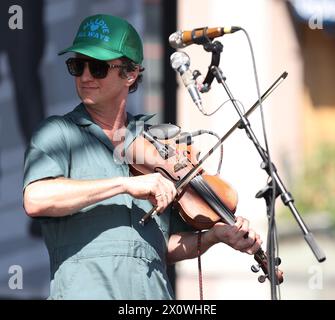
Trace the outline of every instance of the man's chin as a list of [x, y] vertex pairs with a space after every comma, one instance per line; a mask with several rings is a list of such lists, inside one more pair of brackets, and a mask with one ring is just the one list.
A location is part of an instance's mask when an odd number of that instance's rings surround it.
[[83, 98], [82, 101], [85, 105], [90, 106], [94, 106], [96, 103], [93, 99], [89, 98]]

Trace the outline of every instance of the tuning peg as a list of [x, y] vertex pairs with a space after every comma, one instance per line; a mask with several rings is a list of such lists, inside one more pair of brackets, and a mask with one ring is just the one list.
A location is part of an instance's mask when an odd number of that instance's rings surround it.
[[260, 268], [260, 265], [258, 264], [256, 265], [252, 265], [251, 268], [252, 272], [256, 273], [259, 272]]
[[262, 275], [258, 277], [258, 281], [261, 283], [264, 283], [268, 276], [266, 275]]
[[281, 259], [278, 257], [276, 257], [275, 260], [275, 265], [278, 266], [281, 264]]

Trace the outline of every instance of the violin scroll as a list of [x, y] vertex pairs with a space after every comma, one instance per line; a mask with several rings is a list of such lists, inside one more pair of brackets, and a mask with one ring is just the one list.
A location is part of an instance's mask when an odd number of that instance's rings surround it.
[[[251, 268], [252, 272], [257, 273], [261, 268], [264, 273], [265, 274], [258, 277], [258, 281], [261, 283], [265, 282], [266, 279], [269, 279], [268, 263], [268, 259], [266, 255], [262, 249], [261, 248], [254, 254], [254, 259], [257, 261], [258, 265], [252, 265]], [[277, 283], [275, 284], [281, 284], [283, 281], [283, 272], [276, 267], [280, 265], [281, 261], [281, 260], [278, 256], [276, 259], [275, 257], [275, 263], [276, 269], [275, 271]]]

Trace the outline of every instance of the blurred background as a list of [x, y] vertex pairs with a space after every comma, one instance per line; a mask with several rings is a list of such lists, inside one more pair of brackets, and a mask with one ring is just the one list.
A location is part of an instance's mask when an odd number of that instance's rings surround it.
[[[86, 16], [97, 13], [107, 13], [124, 17], [134, 25], [144, 40], [145, 60], [144, 81], [137, 92], [130, 96], [128, 110], [133, 113], [157, 113], [152, 123], [175, 123], [187, 131], [202, 129], [213, 130], [221, 136], [239, 119], [235, 110], [229, 102], [213, 117], [205, 117], [194, 106], [178, 75], [170, 67], [169, 57], [175, 50], [169, 46], [168, 36], [177, 30], [190, 30], [201, 27], [241, 26], [248, 31], [254, 49], [261, 94], [286, 70], [289, 76], [263, 103], [266, 129], [272, 159], [278, 170], [279, 175], [294, 198], [297, 209], [327, 257], [326, 262], [318, 263], [291, 212], [277, 199], [276, 216], [281, 264], [285, 279], [281, 287], [281, 299], [335, 299], [335, 80], [335, 0], [206, 0], [57, 0], [2, 0], [0, 6], [0, 111], [0, 299], [45, 299], [49, 293], [49, 265], [47, 252], [40, 234], [39, 226], [26, 216], [22, 207], [22, 174], [24, 150], [34, 129], [41, 120], [50, 115], [66, 113], [79, 103], [72, 78], [67, 73], [64, 62], [67, 56], [58, 57], [57, 52], [71, 44], [81, 20]], [[221, 177], [231, 183], [240, 196], [236, 214], [249, 218], [252, 227], [260, 233], [266, 247], [267, 227], [265, 200], [255, 198], [255, 194], [267, 184], [267, 174], [260, 168], [261, 158], [243, 131], [237, 129], [225, 143]], [[260, 284], [257, 280], [258, 275], [249, 271], [254, 259], [222, 244], [212, 248], [202, 257], [204, 299], [271, 299], [269, 283]], [[250, 52], [245, 34], [239, 32], [216, 39], [224, 45], [220, 65], [232, 94], [248, 109], [257, 99], [257, 94]], [[180, 262], [169, 270], [178, 299], [199, 299], [197, 259]], [[199, 45], [192, 45], [183, 49], [191, 58], [191, 69], [206, 74], [212, 56]], [[210, 112], [227, 99], [226, 92], [214, 81], [210, 92], [202, 95], [205, 109]], [[264, 146], [260, 113], [258, 108], [249, 118], [254, 132]], [[203, 153], [217, 141], [212, 136], [201, 136], [194, 141]], [[216, 152], [204, 166], [211, 173], [215, 173], [219, 156]], [[14, 277], [22, 271], [22, 284]]]

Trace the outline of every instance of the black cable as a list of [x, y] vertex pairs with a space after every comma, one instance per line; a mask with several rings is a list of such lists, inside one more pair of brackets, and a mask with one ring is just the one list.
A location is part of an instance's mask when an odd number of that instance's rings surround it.
[[[216, 132], [208, 130], [203, 129], [190, 133], [195, 136], [205, 134], [209, 134], [215, 136], [219, 141], [220, 139], [220, 137]], [[221, 143], [220, 150], [220, 156], [217, 170], [217, 174], [220, 174], [222, 165], [223, 157], [223, 146]]]
[[[271, 178], [272, 189], [272, 193], [270, 209], [268, 220], [268, 227], [267, 248], [269, 260], [269, 277], [271, 284], [277, 283], [276, 279], [275, 268], [275, 258], [279, 253], [277, 233], [275, 221], [275, 209], [276, 189], [276, 185], [273, 173], [274, 171], [272, 164], [268, 143], [265, 125], [264, 115], [260, 91], [257, 71], [253, 47], [249, 35], [245, 29], [241, 28], [247, 38], [251, 54], [254, 74], [257, 92], [260, 108], [262, 123], [262, 127], [265, 146], [268, 162], [269, 170]], [[280, 289], [277, 285], [277, 290], [280, 296]], [[276, 292], [271, 292], [272, 298]], [[272, 239], [274, 239], [274, 243], [272, 243]]]
[[[176, 143], [188, 143], [188, 140], [191, 144], [192, 137], [198, 136], [204, 134], [209, 134], [215, 136], [219, 141], [221, 137], [215, 132], [210, 130], [202, 129], [199, 130], [197, 130], [190, 133], [185, 133], [180, 137], [176, 139]], [[222, 165], [223, 155], [223, 146], [221, 143], [220, 148], [220, 155], [218, 167], [217, 172], [217, 174], [220, 174], [221, 169]]]
[[244, 107], [241, 101], [240, 101], [236, 99], [229, 99], [225, 100], [218, 108], [213, 111], [209, 113], [205, 112], [204, 111], [199, 109], [199, 110], [203, 115], [207, 116], [211, 116], [217, 112], [219, 110], [228, 102], [235, 101], [239, 103], [243, 108], [244, 112], [245, 111]]

